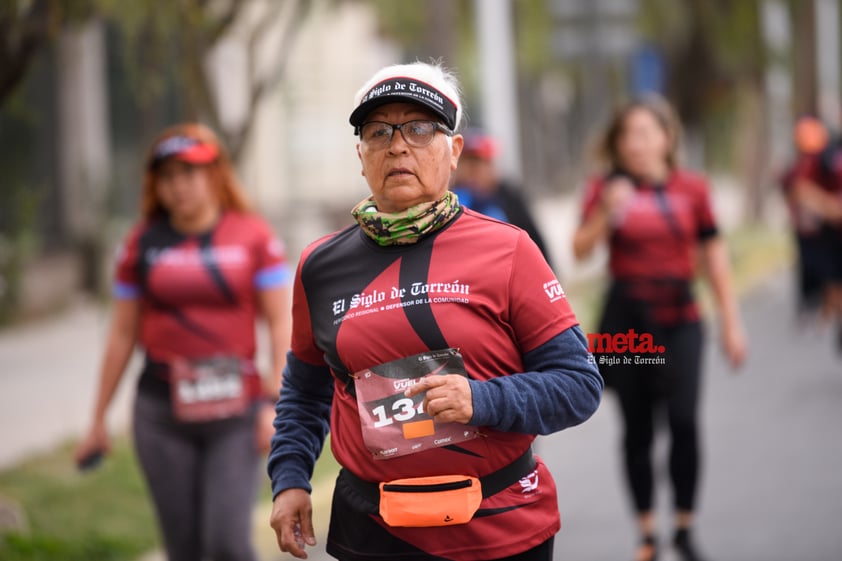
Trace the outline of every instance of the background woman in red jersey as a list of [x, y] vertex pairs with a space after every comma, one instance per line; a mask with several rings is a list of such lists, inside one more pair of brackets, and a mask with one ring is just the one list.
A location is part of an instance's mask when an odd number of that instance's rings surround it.
[[[278, 398], [289, 335], [288, 287], [290, 276], [282, 245], [265, 222], [249, 209], [227, 154], [209, 128], [196, 124], [182, 124], [164, 131], [153, 144], [147, 158], [142, 197], [142, 220], [132, 229], [119, 253], [114, 290], [114, 306], [89, 433], [77, 448], [76, 459], [84, 468], [110, 449], [105, 414], [136, 345], [146, 354], [135, 398], [133, 426], [135, 448], [152, 496], [169, 561], [229, 560], [252, 561], [256, 559], [251, 543], [252, 510], [256, 499], [261, 454], [267, 451], [272, 430], [273, 404]], [[267, 320], [272, 359], [269, 371], [261, 378], [255, 367], [255, 327], [259, 313]]]
[[673, 544], [684, 561], [701, 560], [689, 536], [695, 508], [699, 461], [699, 440], [697, 418], [703, 336], [698, 308], [691, 291], [699, 260], [713, 290], [719, 317], [722, 346], [734, 367], [742, 363], [747, 348], [731, 283], [726, 249], [717, 232], [707, 180], [678, 166], [679, 125], [671, 108], [661, 97], [651, 96], [632, 101], [618, 109], [603, 136], [600, 146], [606, 173], [590, 182], [585, 196], [582, 221], [573, 238], [575, 256], [586, 258], [598, 244], [608, 243], [611, 280], [600, 327], [601, 333], [650, 333], [659, 352], [645, 356], [651, 364], [615, 364], [601, 368], [607, 386], [616, 390], [625, 428], [623, 452], [627, 477], [642, 539], [634, 559], [641, 561], [655, 560], [658, 552], [653, 504], [653, 470], [651, 454], [659, 409], [664, 405], [672, 438], [669, 462], [676, 514]]

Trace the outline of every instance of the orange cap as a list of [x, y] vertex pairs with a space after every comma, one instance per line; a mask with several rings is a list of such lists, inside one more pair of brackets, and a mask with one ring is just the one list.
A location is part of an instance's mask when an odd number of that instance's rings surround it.
[[826, 147], [828, 139], [828, 134], [826, 128], [820, 120], [814, 117], [800, 117], [796, 123], [794, 130], [794, 142], [799, 151], [806, 154], [816, 154], [822, 151]]

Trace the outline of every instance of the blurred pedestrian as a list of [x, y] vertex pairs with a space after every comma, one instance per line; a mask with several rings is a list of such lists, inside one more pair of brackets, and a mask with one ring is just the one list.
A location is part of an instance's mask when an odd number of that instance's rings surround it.
[[497, 163], [499, 152], [499, 146], [495, 138], [479, 128], [468, 128], [463, 133], [464, 143], [451, 190], [457, 194], [461, 205], [486, 215], [517, 226], [525, 230], [538, 246], [547, 261], [551, 264], [549, 253], [524, 196], [522, 189], [501, 176]]
[[326, 550], [340, 560], [552, 560], [554, 536], [560, 525], [555, 483], [542, 460], [531, 453], [533, 438], [581, 423], [596, 410], [603, 383], [587, 352], [585, 338], [556, 278], [532, 239], [522, 230], [463, 208], [448, 187], [464, 142], [457, 132], [463, 111], [456, 79], [437, 64], [416, 63], [382, 68], [359, 90], [350, 120], [359, 139], [357, 151], [371, 194], [353, 209], [356, 224], [312, 243], [302, 254], [294, 284], [292, 348], [287, 363], [268, 468], [275, 498], [271, 520], [281, 550], [306, 559], [305, 547], [314, 545], [309, 479], [329, 429], [333, 454], [342, 467], [336, 483]]
[[784, 173], [781, 182], [789, 209], [798, 250], [799, 268], [799, 311], [812, 312], [820, 309], [823, 319], [837, 322], [839, 348], [842, 349], [842, 141], [832, 137], [823, 122], [814, 116], [806, 115], [797, 119], [793, 132], [796, 155], [794, 160]]
[[795, 159], [785, 172], [781, 180], [797, 244], [799, 277], [798, 290], [799, 311], [806, 313], [820, 309], [823, 288], [828, 278], [827, 268], [829, 264], [825, 254], [822, 230], [823, 221], [820, 209], [812, 210], [810, 201], [823, 198], [824, 190], [820, 185], [833, 179], [828, 174], [824, 173], [821, 164], [821, 156], [828, 144], [828, 131], [820, 120], [811, 116], [805, 116], [798, 119], [793, 131], [793, 137], [796, 153]]
[[[212, 131], [201, 125], [187, 123], [165, 130], [153, 144], [146, 160], [142, 197], [142, 220], [131, 230], [119, 254], [114, 289], [114, 311], [103, 359], [91, 427], [75, 454], [82, 467], [110, 449], [105, 415], [135, 346], [140, 345], [146, 354], [134, 404], [133, 433], [136, 452], [151, 493], [169, 561], [230, 560], [254, 561], [251, 520], [259, 483], [260, 459], [268, 450], [289, 336], [289, 286], [291, 276], [282, 245], [265, 221], [249, 209], [229, 158]], [[269, 374], [261, 378], [254, 364], [256, 319], [261, 312], [268, 324], [272, 361]]]
[[823, 216], [825, 220], [823, 231], [826, 241], [827, 256], [830, 263], [829, 270], [829, 279], [824, 288], [822, 312], [826, 322], [836, 324], [837, 335], [837, 350], [842, 351], [842, 136], [837, 135], [829, 143], [822, 155], [823, 166], [831, 173], [834, 180], [831, 196], [823, 207]]
[[663, 406], [672, 438], [668, 465], [674, 493], [675, 521], [674, 546], [684, 561], [702, 559], [691, 539], [700, 462], [698, 414], [703, 336], [699, 310], [691, 290], [699, 256], [713, 291], [721, 323], [722, 348], [734, 366], [742, 364], [747, 348], [731, 281], [726, 249], [718, 234], [706, 179], [679, 166], [677, 158], [680, 128], [672, 109], [660, 96], [644, 96], [619, 107], [601, 138], [600, 153], [605, 173], [591, 180], [584, 198], [583, 219], [573, 238], [574, 253], [581, 260], [601, 243], [608, 243], [611, 284], [604, 304], [599, 336], [592, 339], [592, 351], [595, 340], [618, 343], [619, 353], [629, 347], [634, 355], [613, 365], [603, 354], [597, 357], [607, 386], [617, 393], [624, 426], [623, 449], [625, 469], [641, 537], [635, 557], [637, 561], [656, 559], [658, 553], [653, 498], [652, 446]]
[[835, 186], [834, 176], [822, 165], [822, 155], [828, 146], [828, 130], [820, 120], [812, 116], [803, 116], [797, 120], [793, 132], [793, 138], [796, 151], [794, 160], [782, 175], [781, 182], [787, 204], [796, 241], [798, 254], [798, 307], [800, 312], [807, 313], [818, 310], [822, 304], [823, 291], [830, 278], [832, 261], [828, 257], [828, 244], [825, 212], [833, 209], [832, 191]]

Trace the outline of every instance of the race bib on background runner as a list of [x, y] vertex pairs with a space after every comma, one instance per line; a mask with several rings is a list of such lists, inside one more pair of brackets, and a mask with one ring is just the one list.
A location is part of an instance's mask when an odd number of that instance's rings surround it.
[[240, 415], [246, 411], [249, 402], [243, 381], [243, 363], [238, 357], [219, 356], [193, 360], [177, 359], [170, 364], [171, 386], [171, 401], [175, 417], [182, 422], [203, 422], [228, 418]]
[[437, 423], [423, 409], [424, 392], [409, 399], [404, 395], [405, 391], [427, 376], [453, 374], [467, 376], [461, 354], [453, 348], [422, 353], [359, 371], [354, 374], [357, 401], [365, 445], [375, 459], [384, 459], [412, 454], [428, 449], [458, 443], [478, 437], [478, 429], [459, 423]]

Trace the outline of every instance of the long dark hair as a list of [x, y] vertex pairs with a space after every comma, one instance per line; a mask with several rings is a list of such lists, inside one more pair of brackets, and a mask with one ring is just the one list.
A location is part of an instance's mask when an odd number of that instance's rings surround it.
[[666, 156], [666, 163], [671, 170], [679, 166], [679, 148], [682, 134], [681, 125], [674, 110], [668, 101], [661, 96], [653, 93], [648, 93], [632, 99], [619, 106], [614, 112], [603, 134], [597, 143], [596, 152], [597, 159], [609, 170], [617, 170], [622, 168], [622, 161], [618, 146], [618, 141], [628, 116], [635, 110], [642, 109], [654, 116], [657, 122], [668, 137], [670, 146]]

